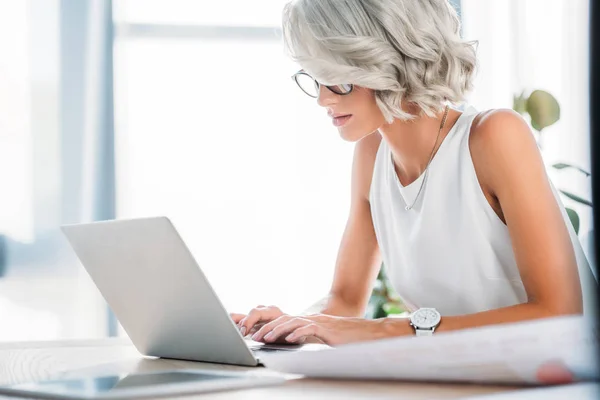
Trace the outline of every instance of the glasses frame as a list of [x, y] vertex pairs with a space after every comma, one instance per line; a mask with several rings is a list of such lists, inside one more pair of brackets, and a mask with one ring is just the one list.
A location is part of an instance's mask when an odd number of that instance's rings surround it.
[[[298, 79], [299, 76], [304, 75], [310, 78], [314, 82], [315, 88], [317, 93], [319, 93], [321, 84], [309, 74], [302, 70], [301, 70], [293, 74], [291, 77], [302, 91], [309, 96], [313, 98], [318, 98], [318, 94], [315, 96], [305, 90], [299, 82]], [[337, 95], [343, 96], [351, 94], [354, 88], [354, 84], [349, 84], [351, 89], [347, 92], [340, 92], [335, 90], [334, 87], [338, 85], [323, 85], [333, 93]]]

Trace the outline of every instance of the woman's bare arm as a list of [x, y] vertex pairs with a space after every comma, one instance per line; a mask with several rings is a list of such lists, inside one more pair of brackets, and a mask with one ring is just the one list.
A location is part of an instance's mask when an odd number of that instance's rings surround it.
[[369, 299], [373, 283], [379, 270], [381, 259], [372, 221], [369, 199], [369, 194], [375, 158], [382, 137], [377, 132], [366, 137], [356, 144], [353, 160], [351, 190], [351, 206], [348, 221], [341, 242], [337, 258], [333, 282], [329, 295], [310, 308], [306, 313], [319, 313], [340, 316], [362, 317]]

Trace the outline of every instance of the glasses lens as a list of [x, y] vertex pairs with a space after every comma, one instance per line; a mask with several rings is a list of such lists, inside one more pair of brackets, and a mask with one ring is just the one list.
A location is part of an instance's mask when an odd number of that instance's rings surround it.
[[350, 93], [352, 91], [353, 85], [351, 84], [338, 84], [340, 85], [328, 86], [326, 87], [336, 94], [338, 94], [342, 95]]
[[305, 74], [300, 73], [300, 74], [295, 75], [295, 80], [299, 87], [308, 95], [312, 97], [318, 97], [318, 88], [315, 80], [311, 77]]

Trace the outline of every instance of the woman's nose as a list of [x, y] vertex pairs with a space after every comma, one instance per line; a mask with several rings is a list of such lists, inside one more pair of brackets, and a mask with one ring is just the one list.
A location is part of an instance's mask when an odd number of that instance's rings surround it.
[[331, 106], [337, 102], [339, 95], [337, 95], [323, 85], [319, 85], [319, 92], [317, 100], [317, 102], [320, 106], [325, 107]]

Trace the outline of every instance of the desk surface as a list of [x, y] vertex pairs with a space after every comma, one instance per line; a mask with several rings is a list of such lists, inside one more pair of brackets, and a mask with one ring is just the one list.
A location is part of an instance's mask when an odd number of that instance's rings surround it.
[[[0, 343], [0, 384], [10, 384], [61, 376], [75, 376], [89, 373], [142, 372], [184, 368], [243, 371], [251, 370], [257, 373], [266, 374], [273, 373], [263, 368], [250, 368], [213, 364], [149, 358], [141, 356], [127, 339], [101, 339], [97, 340], [52, 342], [9, 343]], [[305, 379], [293, 379], [279, 386], [224, 392], [182, 397], [177, 399], [207, 398], [214, 399], [253, 399], [274, 398], [297, 399], [304, 398], [353, 399], [392, 398], [429, 399], [452, 399], [515, 390], [507, 387], [448, 384], [428, 384], [397, 382], [347, 381]]]

